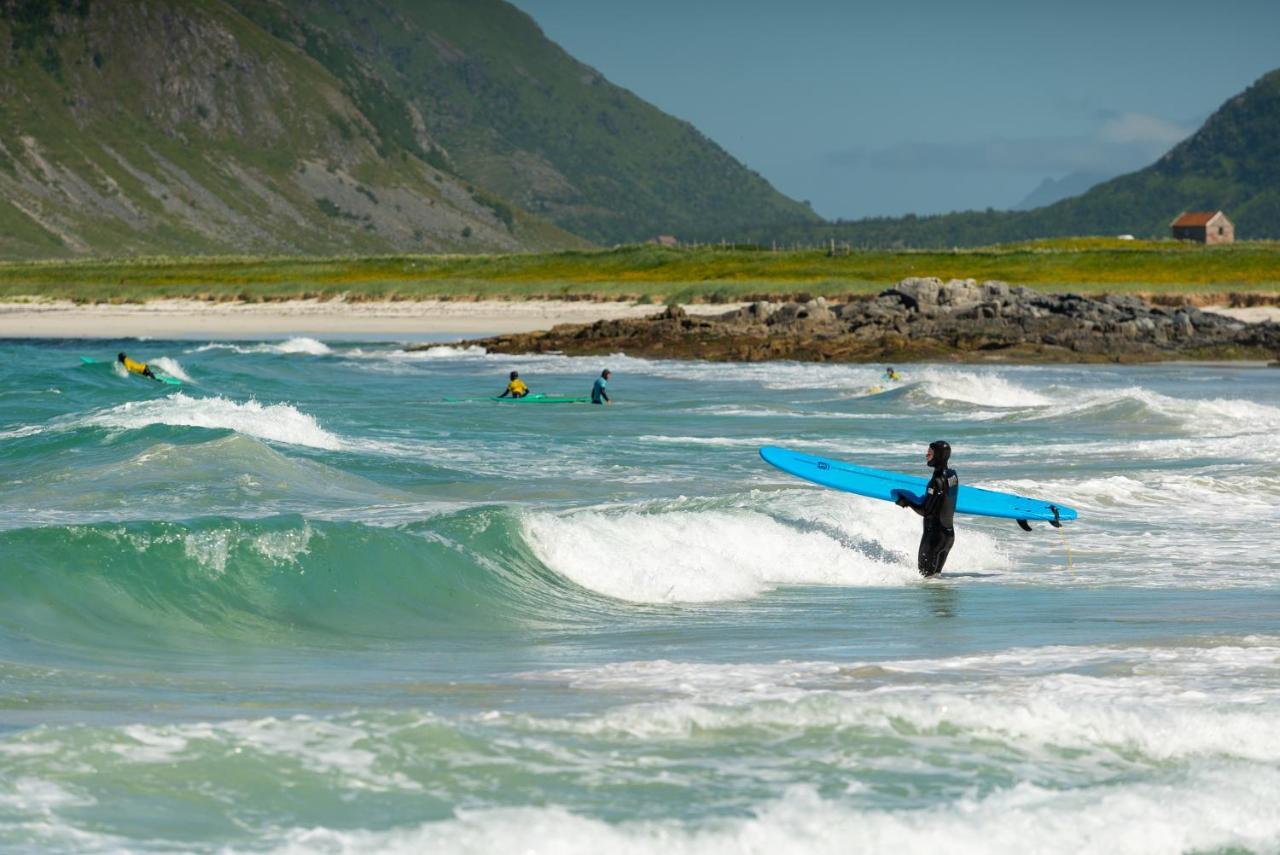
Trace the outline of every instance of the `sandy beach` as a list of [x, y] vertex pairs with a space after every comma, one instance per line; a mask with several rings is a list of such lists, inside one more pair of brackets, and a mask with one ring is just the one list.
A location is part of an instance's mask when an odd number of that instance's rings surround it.
[[[562, 323], [586, 323], [601, 319], [638, 318], [660, 311], [661, 307], [621, 302], [559, 301], [431, 301], [353, 302], [304, 300], [263, 303], [158, 300], [140, 304], [108, 304], [78, 305], [69, 301], [16, 302], [0, 303], [0, 337], [7, 338], [187, 338], [191, 337], [248, 338], [294, 335], [405, 335], [511, 333], [541, 330]], [[716, 314], [735, 308], [738, 304], [686, 305], [689, 314]]]
[[[544, 329], [562, 323], [586, 323], [602, 319], [640, 318], [660, 311], [660, 307], [622, 302], [560, 301], [433, 301], [361, 302], [301, 300], [264, 303], [157, 300], [141, 304], [106, 304], [78, 305], [69, 301], [0, 302], [0, 338], [192, 338], [252, 338], [297, 335], [436, 335], [455, 332], [461, 335], [520, 333]], [[1205, 311], [1213, 311], [1250, 323], [1280, 320], [1280, 307], [1225, 308], [1208, 306]], [[734, 309], [744, 304], [685, 304], [684, 309], [691, 315], [714, 315]]]

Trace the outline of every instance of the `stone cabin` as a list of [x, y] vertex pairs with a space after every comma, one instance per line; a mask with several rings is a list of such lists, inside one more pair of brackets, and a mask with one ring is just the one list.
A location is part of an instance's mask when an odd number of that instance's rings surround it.
[[656, 235], [649, 240], [648, 243], [664, 247], [677, 247], [679, 243], [676, 237], [671, 235]]
[[1234, 226], [1222, 211], [1202, 211], [1200, 212], [1185, 212], [1171, 223], [1172, 234], [1175, 239], [1194, 241], [1207, 244], [1225, 244], [1234, 242]]

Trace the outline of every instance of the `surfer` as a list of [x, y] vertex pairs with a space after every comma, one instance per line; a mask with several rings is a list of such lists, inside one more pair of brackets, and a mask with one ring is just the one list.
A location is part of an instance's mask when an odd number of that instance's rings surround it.
[[959, 485], [957, 473], [948, 466], [951, 450], [950, 444], [939, 439], [928, 446], [926, 461], [933, 469], [933, 475], [927, 485], [923, 501], [918, 505], [900, 493], [896, 501], [900, 507], [909, 507], [923, 517], [923, 532], [918, 555], [918, 571], [927, 578], [941, 573], [954, 540], [953, 517]]
[[529, 387], [520, 379], [517, 371], [511, 371], [509, 377], [509, 383], [499, 398], [504, 398], [509, 396], [513, 398], [521, 398], [526, 397], [529, 393]]
[[158, 379], [147, 364], [130, 359], [125, 353], [119, 352], [116, 360], [122, 365], [127, 372], [147, 377], [154, 380]]
[[901, 381], [901, 377], [892, 366], [886, 367], [882, 381], [883, 382], [896, 382]]
[[594, 382], [591, 392], [591, 402], [594, 404], [612, 404], [607, 392], [607, 384], [611, 374], [610, 370], [604, 369], [601, 374]]

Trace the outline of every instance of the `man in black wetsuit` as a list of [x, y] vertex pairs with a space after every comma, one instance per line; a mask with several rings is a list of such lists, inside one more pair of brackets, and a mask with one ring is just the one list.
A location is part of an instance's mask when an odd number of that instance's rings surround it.
[[933, 469], [933, 475], [928, 483], [923, 501], [917, 504], [900, 495], [896, 503], [902, 507], [909, 507], [923, 517], [923, 532], [918, 555], [918, 567], [921, 574], [928, 578], [941, 573], [949, 552], [954, 542], [953, 517], [959, 484], [956, 472], [948, 467], [951, 448], [947, 442], [939, 440], [929, 444], [926, 460]]

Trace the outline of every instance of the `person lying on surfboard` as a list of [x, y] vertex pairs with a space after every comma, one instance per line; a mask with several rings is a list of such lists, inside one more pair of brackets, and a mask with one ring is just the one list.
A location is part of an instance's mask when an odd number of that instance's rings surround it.
[[882, 382], [896, 382], [901, 381], [901, 377], [893, 367], [886, 367], [882, 378]]
[[125, 353], [119, 352], [116, 360], [124, 367], [127, 372], [147, 377], [154, 380], [158, 379], [147, 364], [130, 359]]
[[529, 393], [529, 387], [520, 379], [517, 371], [511, 371], [509, 377], [509, 382], [506, 388], [499, 398], [504, 398], [509, 396], [513, 398], [521, 398], [526, 397]]
[[917, 504], [900, 494], [895, 502], [901, 507], [909, 507], [923, 517], [923, 531], [918, 554], [918, 569], [923, 577], [932, 577], [941, 573], [954, 541], [953, 519], [959, 487], [958, 474], [948, 466], [951, 450], [950, 444], [939, 439], [928, 446], [926, 461], [933, 469], [933, 475], [928, 483], [923, 501]]

